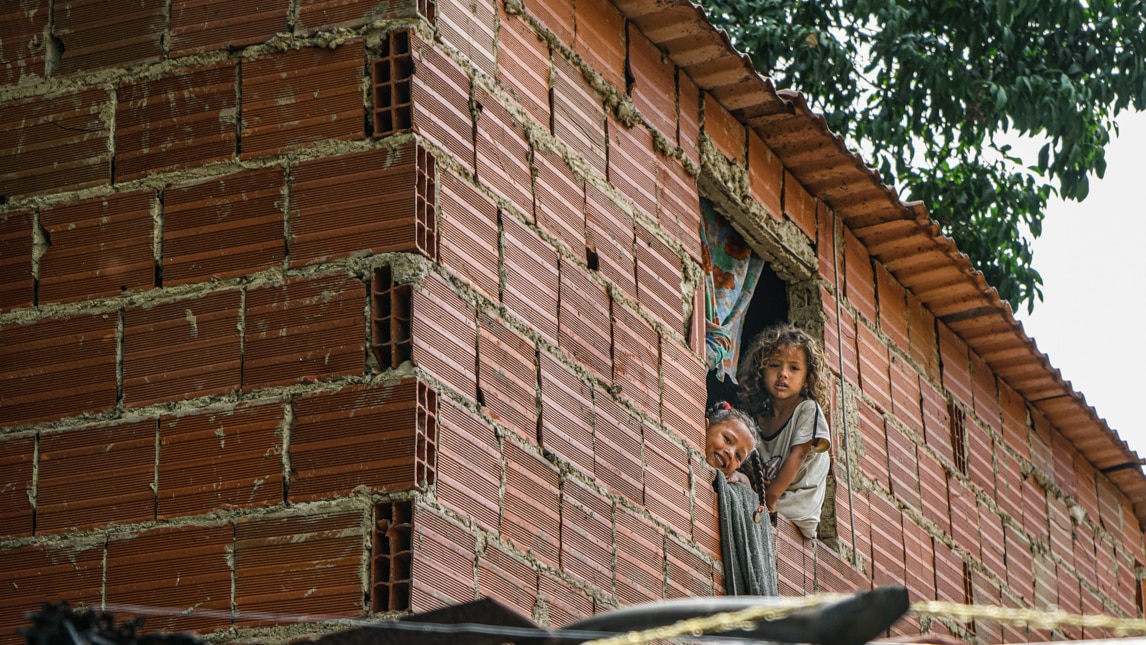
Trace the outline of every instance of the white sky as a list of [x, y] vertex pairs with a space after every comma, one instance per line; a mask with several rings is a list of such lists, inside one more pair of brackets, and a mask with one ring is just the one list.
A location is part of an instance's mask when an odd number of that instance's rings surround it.
[[1034, 266], [1042, 274], [1044, 299], [1029, 317], [1024, 309], [1016, 315], [1040, 349], [1107, 422], [1141, 456], [1146, 457], [1146, 399], [1139, 379], [1146, 360], [1146, 341], [1143, 337], [1146, 292], [1138, 281], [1141, 263], [1146, 255], [1146, 113], [1124, 113], [1118, 117], [1120, 133], [1106, 150], [1107, 168], [1104, 180], [1091, 181], [1089, 197], [1082, 203], [1054, 201], [1049, 206], [1041, 237], [1034, 241]]

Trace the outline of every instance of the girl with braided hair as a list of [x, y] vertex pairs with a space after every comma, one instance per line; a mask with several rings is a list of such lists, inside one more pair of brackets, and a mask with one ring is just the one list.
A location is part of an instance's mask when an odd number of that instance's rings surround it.
[[711, 466], [723, 472], [729, 482], [749, 485], [758, 495], [761, 509], [765, 506], [765, 493], [762, 475], [763, 465], [755, 448], [756, 440], [759, 430], [755, 420], [745, 412], [735, 408], [725, 401], [718, 401], [712, 405], [706, 413], [707, 424], [705, 452], [706, 462]]
[[830, 434], [823, 408], [827, 403], [827, 383], [824, 377], [825, 361], [820, 345], [805, 332], [789, 324], [779, 324], [765, 329], [752, 342], [741, 357], [739, 372], [741, 408], [753, 416], [757, 423], [756, 451], [757, 459], [746, 468], [750, 478], [763, 482], [763, 505], [770, 514], [778, 513], [789, 519], [807, 539], [815, 539], [826, 491], [826, 480], [830, 467]]

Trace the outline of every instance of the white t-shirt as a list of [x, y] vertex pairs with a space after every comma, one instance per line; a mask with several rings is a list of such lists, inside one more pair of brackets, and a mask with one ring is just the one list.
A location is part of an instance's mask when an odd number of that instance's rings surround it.
[[820, 406], [813, 399], [806, 399], [798, 404], [788, 421], [772, 437], [764, 437], [762, 433], [757, 436], [757, 448], [767, 471], [772, 464], [781, 464], [795, 445], [811, 443], [810, 449], [794, 479], [777, 501], [776, 511], [793, 522], [807, 539], [815, 539], [826, 491], [826, 478], [830, 468], [830, 435], [827, 420]]

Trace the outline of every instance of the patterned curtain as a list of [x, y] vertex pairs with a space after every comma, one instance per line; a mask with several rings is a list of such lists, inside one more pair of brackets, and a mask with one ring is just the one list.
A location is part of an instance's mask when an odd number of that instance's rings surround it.
[[741, 331], [744, 317], [764, 267], [764, 262], [748, 245], [727, 219], [716, 211], [709, 200], [701, 200], [703, 219], [701, 234], [706, 286], [706, 361], [708, 369], [721, 381], [727, 379], [734, 383], [741, 343]]

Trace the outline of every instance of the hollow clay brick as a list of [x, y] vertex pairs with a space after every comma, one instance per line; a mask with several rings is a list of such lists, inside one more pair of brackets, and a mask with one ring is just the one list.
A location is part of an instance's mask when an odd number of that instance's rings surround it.
[[32, 213], [20, 211], [0, 216], [0, 273], [0, 312], [33, 304], [32, 247]]
[[144, 0], [136, 4], [129, 10], [123, 10], [110, 0], [65, 0], [54, 6], [52, 33], [62, 43], [60, 60], [52, 76], [63, 76], [78, 72], [117, 67], [127, 67], [160, 59], [165, 55], [160, 39], [165, 30], [165, 0]]
[[500, 102], [492, 97], [482, 88], [476, 88], [476, 98], [480, 117], [476, 121], [476, 166], [478, 181], [511, 203], [528, 222], [534, 219], [532, 177], [530, 148], [524, 133], [524, 125], [507, 110]]
[[5, 44], [5, 61], [0, 64], [0, 85], [9, 86], [17, 85], [25, 77], [43, 77], [47, 50], [42, 45], [41, 39], [48, 25], [50, 6], [46, 3], [28, 8], [15, 4], [7, 6], [0, 10], [0, 38]]
[[712, 94], [705, 92], [703, 96], [703, 131], [711, 140], [716, 150], [733, 163], [744, 167], [746, 162], [747, 143], [745, 126], [738, 121]]
[[[761, 204], [770, 216], [778, 221], [787, 213], [799, 226], [800, 220], [815, 216], [815, 202], [801, 186], [791, 177], [787, 175], [781, 162], [755, 131], [749, 130], [747, 137], [747, 165], [750, 195], [754, 200]], [[811, 228], [814, 241], [815, 224], [814, 220]], [[787, 185], [791, 180], [792, 186]]]
[[494, 543], [488, 542], [477, 558], [477, 589], [480, 596], [494, 599], [516, 610], [525, 616], [532, 616], [538, 589], [537, 573], [527, 562]]
[[651, 132], [639, 124], [634, 127], [626, 127], [610, 116], [606, 121], [609, 148], [608, 152], [607, 175], [609, 183], [640, 211], [650, 217], [655, 217], [657, 210], [657, 186], [656, 177], [658, 170], [657, 157]]
[[555, 568], [559, 567], [560, 552], [561, 502], [559, 491], [559, 474], [557, 468], [540, 455], [524, 449], [512, 441], [505, 441], [503, 451], [506, 485], [501, 523], [501, 534], [512, 541], [520, 551], [531, 553], [538, 561]]
[[231, 569], [229, 558], [233, 545], [234, 529], [230, 524], [208, 526], [180, 526], [162, 527], [107, 541], [105, 602], [127, 605], [190, 608], [186, 613], [148, 619], [149, 629], [178, 631], [223, 629], [231, 625]]
[[666, 90], [675, 94], [675, 68], [671, 61], [631, 22], [628, 25], [627, 39], [628, 47], [628, 71], [632, 79], [629, 90], [634, 106], [651, 126], [671, 141], [675, 140], [676, 128], [676, 104], [672, 96], [666, 96]]
[[233, 607], [238, 611], [235, 626], [249, 626], [273, 624], [275, 620], [255, 617], [244, 619], [244, 614], [311, 613], [332, 616], [360, 616], [364, 613], [361, 573], [364, 537], [362, 512], [357, 510], [279, 516], [251, 516], [235, 520]]
[[0, 437], [0, 479], [8, 484], [0, 492], [0, 536], [12, 537], [23, 536], [31, 536], [33, 531], [33, 506], [29, 494], [33, 489], [33, 476], [36, 436], [31, 434], [25, 435], [9, 435]]
[[440, 174], [440, 251], [441, 263], [492, 300], [496, 300], [498, 295], [498, 213], [496, 205], [487, 197], [466, 181], [446, 171]]
[[982, 358], [974, 351], [969, 351], [972, 369], [972, 391], [974, 399], [975, 411], [979, 418], [997, 433], [1001, 432], [1001, 416], [995, 375]]
[[908, 292], [906, 296], [907, 300], [909, 347], [911, 357], [917, 364], [922, 365], [924, 376], [937, 383], [941, 378], [938, 343], [937, 339], [934, 316], [925, 308], [917, 297]]
[[451, 402], [442, 401], [441, 408], [439, 467], [437, 493], [440, 502], [447, 508], [468, 517], [488, 531], [497, 532], [502, 512], [499, 507], [503, 464], [498, 440], [492, 428], [465, 409]]
[[882, 264], [876, 264], [877, 294], [879, 305], [879, 326], [881, 331], [889, 337], [892, 345], [905, 351], [909, 349], [910, 344], [908, 326], [906, 292], [903, 286], [886, 270]]
[[454, 522], [423, 506], [415, 506], [411, 572], [412, 582], [410, 609], [417, 613], [475, 599], [477, 592], [475, 574], [476, 546], [474, 536]]
[[497, 4], [496, 0], [476, 0], [469, 2], [445, 2], [435, 3], [438, 33], [441, 40], [456, 49], [477, 68], [491, 77], [496, 74], [494, 57], [496, 36]]
[[174, 0], [171, 9], [171, 56], [176, 57], [220, 49], [233, 50], [269, 40], [274, 34], [288, 30], [287, 18], [288, 6], [284, 3], [268, 3], [249, 0], [223, 3], [194, 0]]
[[575, 39], [573, 50], [608, 83], [619, 91], [625, 91], [625, 60], [626, 56], [625, 33], [625, 20], [614, 4], [608, 0], [583, 0], [574, 3]]
[[26, 614], [42, 611], [42, 604], [48, 602], [58, 603], [65, 600], [74, 605], [99, 606], [102, 600], [103, 579], [104, 541], [98, 541], [97, 545], [72, 543], [42, 544], [12, 547], [5, 550], [5, 556], [0, 562], [0, 628], [5, 634], [3, 643], [13, 645], [23, 641], [17, 638], [16, 629], [29, 627]]
[[846, 287], [845, 291], [848, 302], [856, 308], [858, 314], [874, 324], [877, 320], [875, 288], [875, 279], [870, 256], [866, 248], [850, 230], [846, 229], [841, 240], [845, 256]]
[[276, 403], [237, 406], [233, 410], [161, 417], [159, 431], [157, 518], [164, 519], [207, 514], [221, 507], [250, 508], [282, 503], [283, 493], [281, 421], [283, 416], [283, 405]]
[[512, 96], [526, 111], [533, 120], [547, 130], [550, 123], [550, 103], [549, 94], [550, 56], [549, 47], [520, 16], [507, 14], [499, 1], [498, 6], [500, 17], [498, 36], [498, 78]]
[[562, 486], [561, 533], [561, 569], [576, 579], [610, 595], [613, 593], [613, 574], [614, 544], [613, 505], [609, 500], [571, 480], [566, 480]]
[[546, 28], [552, 32], [565, 47], [572, 48], [574, 41], [574, 4], [560, 0], [525, 0], [524, 4], [527, 13], [536, 19]]
[[40, 259], [39, 303], [76, 301], [117, 295], [126, 291], [139, 291], [155, 286], [154, 223], [151, 210], [156, 199], [154, 191], [142, 190], [46, 208], [41, 211], [41, 222], [51, 241], [51, 247]]
[[865, 324], [859, 323], [857, 327], [857, 346], [859, 353], [859, 366], [861, 387], [865, 394], [872, 398], [880, 410], [886, 412], [892, 410], [888, 349], [875, 334]]
[[559, 283], [558, 251], [529, 227], [512, 217], [503, 214], [501, 219], [504, 243], [504, 288], [502, 292], [502, 302], [511, 314], [524, 320], [550, 342], [556, 343], [559, 336], [558, 323]]
[[553, 134], [600, 174], [607, 173], [606, 154], [605, 113], [603, 104], [581, 72], [562, 56], [554, 56], [554, 72], [552, 76]]
[[943, 387], [954, 398], [968, 408], [973, 407], [973, 399], [969, 357], [966, 344], [952, 332], [948, 326], [940, 322], [938, 326], [943, 369]]
[[700, 89], [684, 71], [678, 68], [677, 75], [678, 120], [677, 143], [688, 160], [695, 166], [699, 166], [700, 102]]
[[536, 395], [538, 380], [538, 371], [535, 344], [508, 326], [502, 320], [479, 314], [478, 385], [484, 404], [484, 410], [500, 423], [508, 427], [522, 438], [532, 442], [537, 441], [538, 419]]
[[572, 464], [586, 474], [594, 473], [593, 404], [593, 390], [575, 374], [546, 352], [541, 352], [540, 357], [540, 390], [542, 403], [540, 441], [543, 448]]
[[[223, 279], [280, 267], [285, 256], [282, 196], [286, 181], [281, 168], [270, 168], [246, 171], [218, 178], [173, 184], [164, 189], [163, 260], [163, 286], [186, 284], [213, 278]], [[226, 230], [227, 235], [219, 235], [218, 230]]]

